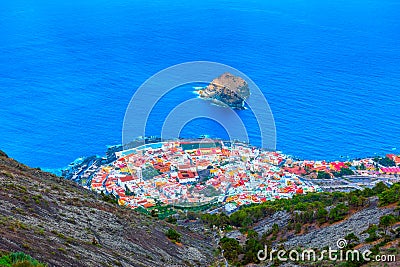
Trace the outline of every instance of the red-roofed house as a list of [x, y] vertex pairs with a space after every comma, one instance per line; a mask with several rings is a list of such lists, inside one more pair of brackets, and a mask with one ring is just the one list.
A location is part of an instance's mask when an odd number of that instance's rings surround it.
[[133, 182], [135, 180], [133, 176], [127, 175], [129, 176], [119, 177], [118, 180], [118, 185], [122, 187], [126, 187], [124, 186]]
[[179, 171], [178, 174], [178, 179], [179, 183], [183, 184], [192, 183], [196, 182], [199, 177], [198, 176], [196, 172], [188, 171]]
[[343, 168], [347, 168], [348, 167], [344, 164], [346, 163], [340, 162], [331, 162], [330, 165], [330, 169], [335, 171], [339, 171]]
[[399, 165], [400, 163], [400, 156], [393, 154], [390, 154], [386, 155], [386, 157], [391, 159], [397, 164], [395, 165]]

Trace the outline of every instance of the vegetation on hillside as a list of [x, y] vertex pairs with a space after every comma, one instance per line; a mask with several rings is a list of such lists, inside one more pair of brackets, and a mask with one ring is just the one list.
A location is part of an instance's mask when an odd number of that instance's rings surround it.
[[[290, 199], [280, 199], [272, 202], [268, 202], [258, 205], [250, 205], [239, 210], [229, 216], [222, 214], [201, 214], [202, 221], [211, 227], [214, 226], [226, 231], [236, 227], [247, 235], [245, 244], [240, 244], [236, 239], [223, 237], [220, 241], [220, 246], [229, 262], [235, 265], [245, 265], [251, 263], [258, 263], [256, 256], [258, 251], [264, 248], [264, 244], [271, 248], [272, 242], [276, 240], [279, 234], [293, 230], [295, 234], [299, 234], [307, 230], [305, 225], [315, 224], [319, 225], [330, 224], [343, 220], [351, 213], [370, 205], [371, 197], [379, 197], [379, 206], [386, 206], [391, 204], [400, 202], [400, 184], [395, 184], [389, 188], [383, 183], [378, 183], [374, 188], [370, 189], [352, 191], [348, 193], [337, 192], [311, 193], [304, 195], [297, 195]], [[381, 217], [379, 225], [373, 225], [365, 232], [369, 234], [366, 242], [372, 242], [382, 238], [386, 241], [375, 248], [375, 253], [379, 253], [379, 248], [391, 241], [387, 234], [391, 231], [397, 231], [390, 228], [400, 221], [399, 213], [398, 215], [388, 215]], [[271, 230], [260, 236], [250, 228], [261, 220], [272, 215], [278, 211], [287, 211], [290, 215], [290, 220], [287, 226], [281, 229], [275, 223]], [[346, 237], [353, 247], [360, 241], [354, 234]]]
[[16, 252], [12, 253], [0, 253], [0, 267], [42, 267], [46, 266], [45, 264], [41, 263], [35, 259], [28, 255], [22, 252]]
[[176, 243], [180, 242], [181, 234], [180, 234], [174, 229], [171, 228], [167, 230], [166, 235], [170, 240]]

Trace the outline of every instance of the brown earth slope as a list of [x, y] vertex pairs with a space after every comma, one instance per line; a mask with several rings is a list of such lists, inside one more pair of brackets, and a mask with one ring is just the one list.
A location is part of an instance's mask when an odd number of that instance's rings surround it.
[[[160, 221], [119, 206], [102, 201], [98, 196], [72, 182], [37, 169], [32, 169], [9, 158], [0, 150], [0, 250], [9, 252], [22, 251], [51, 266], [208, 266], [213, 260], [213, 248], [211, 239], [201, 234]], [[168, 228], [175, 228], [181, 235], [182, 245], [175, 244], [166, 238], [165, 233]]]

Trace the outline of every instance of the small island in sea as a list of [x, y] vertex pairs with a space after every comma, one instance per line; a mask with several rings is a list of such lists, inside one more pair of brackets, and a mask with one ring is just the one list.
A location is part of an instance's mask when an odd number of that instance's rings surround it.
[[243, 78], [239, 77], [227, 72], [214, 79], [209, 85], [204, 88], [197, 90], [197, 92], [201, 98], [213, 101], [215, 103], [223, 106], [227, 106], [236, 109], [244, 109], [244, 105], [245, 101], [249, 98], [250, 94], [250, 90], [248, 84]]

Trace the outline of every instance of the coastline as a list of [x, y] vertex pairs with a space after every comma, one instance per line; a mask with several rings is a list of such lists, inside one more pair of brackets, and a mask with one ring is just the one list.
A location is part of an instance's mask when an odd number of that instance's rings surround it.
[[[390, 185], [398, 177], [382, 172], [390, 170], [382, 166], [377, 167], [372, 157], [343, 162], [337, 161], [333, 162], [304, 160], [299, 160], [279, 152], [267, 152], [250, 145], [241, 143], [234, 144], [218, 139], [186, 139], [184, 140], [164, 140], [160, 143], [149, 143], [140, 147], [123, 150], [122, 146], [114, 146], [112, 151], [107, 153], [108, 157], [89, 157], [70, 166], [70, 168], [63, 171], [63, 175], [66, 179], [73, 180], [84, 187], [106, 195], [111, 195], [118, 199], [119, 204], [133, 208], [151, 209], [161, 203], [174, 206], [203, 206], [208, 208], [210, 204], [222, 207], [228, 212], [232, 212], [243, 205], [272, 201], [276, 198], [291, 198], [295, 193], [302, 194], [310, 191], [349, 191], [373, 186], [380, 180]], [[184, 144], [211, 144], [210, 140], [216, 144], [222, 144], [212, 148], [187, 148]], [[168, 160], [170, 152], [176, 155], [183, 155], [183, 163], [175, 163]], [[184, 192], [184, 197], [164, 190], [168, 187], [175, 192]], [[229, 161], [228, 168], [221, 167], [224, 163], [223, 157]], [[234, 170], [235, 175], [230, 177], [222, 174]], [[145, 178], [144, 171], [152, 170], [153, 174]], [[266, 159], [265, 164], [259, 161], [260, 157]], [[202, 166], [200, 162], [205, 161], [210, 162]], [[212, 175], [208, 169], [211, 165], [213, 171]], [[188, 155], [191, 161], [184, 162]], [[242, 161], [243, 157], [248, 158], [246, 163]], [[189, 164], [188, 167], [179, 167], [183, 164]], [[200, 154], [204, 149], [208, 154]], [[213, 191], [212, 195], [203, 192]], [[217, 159], [216, 163], [212, 163], [212, 159]], [[249, 170], [256, 171], [253, 175]], [[147, 193], [151, 198], [146, 197]]]

